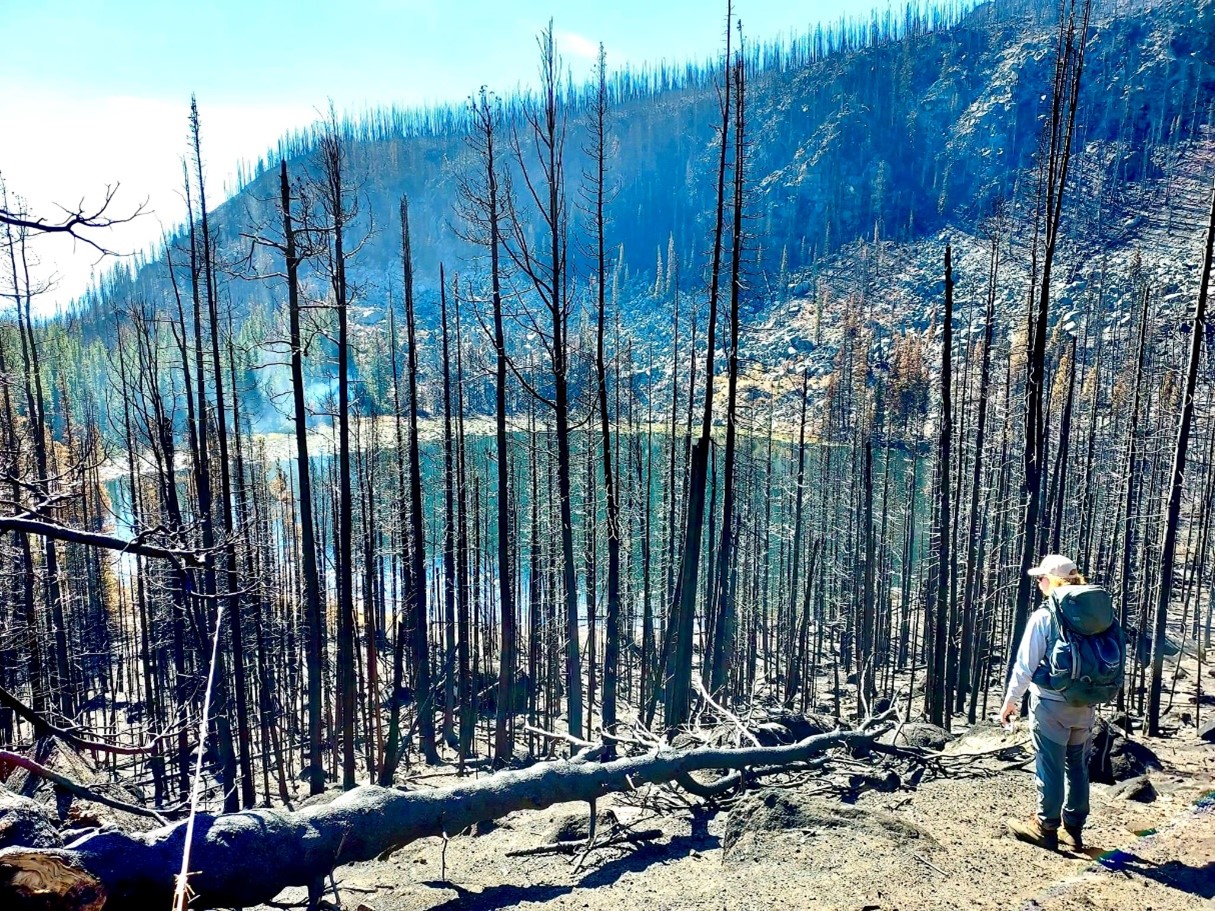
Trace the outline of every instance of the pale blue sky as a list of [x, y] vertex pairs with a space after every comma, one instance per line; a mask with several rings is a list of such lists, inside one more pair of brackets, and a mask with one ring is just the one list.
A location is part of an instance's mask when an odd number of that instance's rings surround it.
[[[535, 35], [552, 16], [562, 54], [576, 80], [588, 75], [597, 43], [604, 42], [610, 67], [662, 60], [704, 60], [720, 53], [725, 4], [716, 0], [619, 0], [615, 2], [374, 0], [356, 2], [197, 0], [0, 0], [0, 35], [6, 37], [0, 63], [0, 171], [10, 188], [42, 211], [97, 194], [106, 184], [121, 183], [120, 199], [133, 205], [146, 199], [154, 214], [117, 235], [114, 246], [129, 252], [144, 247], [181, 220], [184, 212], [178, 191], [190, 93], [197, 93], [203, 122], [205, 150], [216, 202], [230, 183], [237, 161], [257, 159], [285, 131], [307, 125], [332, 101], [339, 111], [361, 111], [369, 105], [459, 102], [484, 84], [503, 94], [532, 79], [536, 66]], [[742, 0], [735, 6], [749, 40], [764, 41], [808, 31], [815, 24], [887, 10], [890, 0]], [[56, 300], [77, 294], [86, 286], [95, 257], [62, 242], [43, 243], [41, 274], [59, 276]]]

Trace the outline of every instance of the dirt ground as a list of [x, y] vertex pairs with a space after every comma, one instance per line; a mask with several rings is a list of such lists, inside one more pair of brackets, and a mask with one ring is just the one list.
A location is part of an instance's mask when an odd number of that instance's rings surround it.
[[[1111, 786], [1094, 784], [1085, 853], [1052, 853], [1017, 842], [1006, 832], [1005, 819], [1030, 815], [1034, 804], [1033, 765], [1009, 760], [1018, 753], [993, 749], [1027, 744], [1029, 732], [1022, 725], [1008, 735], [989, 727], [947, 747], [950, 753], [985, 753], [965, 763], [955, 760], [947, 777], [929, 771], [918, 784], [886, 793], [867, 789], [851, 800], [812, 778], [770, 781], [773, 790], [743, 797], [744, 807], [707, 809], [665, 790], [615, 796], [599, 803], [633, 830], [661, 829], [661, 836], [649, 842], [597, 848], [588, 854], [509, 856], [556, 841], [559, 832], [586, 822], [588, 807], [576, 803], [512, 814], [484, 833], [414, 842], [387, 860], [341, 867], [335, 876], [342, 908], [386, 911], [528, 909], [728, 909], [763, 911], [779, 908], [903, 911], [1019, 908], [1040, 911], [1098, 911], [1141, 908], [1156, 911], [1215, 908], [1215, 746], [1199, 741], [1192, 727], [1162, 739], [1135, 738], [1155, 751], [1164, 769], [1149, 775], [1158, 796], [1147, 804], [1119, 797]], [[277, 905], [303, 902], [302, 889], [280, 894]], [[760, 808], [765, 792], [770, 805], [797, 807], [792, 815]], [[413, 786], [430, 787], [449, 782], [433, 773]], [[754, 824], [766, 812], [776, 823]]]

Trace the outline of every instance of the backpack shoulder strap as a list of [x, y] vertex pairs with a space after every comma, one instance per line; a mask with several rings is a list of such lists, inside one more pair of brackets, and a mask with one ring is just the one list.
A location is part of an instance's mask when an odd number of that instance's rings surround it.
[[1063, 638], [1062, 627], [1058, 616], [1057, 607], [1049, 596], [1041, 607], [1035, 610], [1045, 609], [1049, 618], [1049, 625], [1046, 631], [1046, 640], [1045, 647], [1039, 667], [1048, 667], [1050, 663], [1050, 657], [1059, 641]]
[[1049, 654], [1055, 641], [1066, 640], [1066, 625], [1063, 621], [1059, 601], [1058, 589], [1049, 592], [1046, 603], [1051, 622], [1050, 637], [1048, 641], [1047, 653]]

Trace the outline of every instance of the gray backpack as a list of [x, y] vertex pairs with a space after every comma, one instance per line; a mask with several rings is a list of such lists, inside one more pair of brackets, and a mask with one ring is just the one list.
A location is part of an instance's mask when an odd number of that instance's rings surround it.
[[1072, 706], [1090, 706], [1113, 701], [1123, 686], [1126, 652], [1124, 635], [1115, 615], [1111, 598], [1103, 588], [1093, 585], [1072, 585], [1054, 589], [1047, 600], [1051, 618], [1051, 633], [1045, 657], [1033, 675], [1033, 681], [1040, 686], [1058, 693]]

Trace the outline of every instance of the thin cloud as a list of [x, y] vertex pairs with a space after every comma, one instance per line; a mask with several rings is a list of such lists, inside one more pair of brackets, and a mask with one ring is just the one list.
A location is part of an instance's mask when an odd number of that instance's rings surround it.
[[579, 34], [571, 32], [556, 30], [554, 36], [560, 52], [564, 55], [593, 62], [598, 59], [599, 49], [599, 43]]

